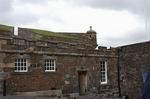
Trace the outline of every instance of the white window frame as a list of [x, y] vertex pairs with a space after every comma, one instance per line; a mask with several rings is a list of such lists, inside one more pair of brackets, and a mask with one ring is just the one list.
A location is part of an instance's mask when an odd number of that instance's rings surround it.
[[100, 61], [100, 83], [103, 84], [107, 84], [108, 82], [108, 78], [107, 75], [108, 77], [107, 72], [107, 61]]
[[56, 59], [45, 59], [44, 62], [44, 66], [45, 72], [55, 72], [56, 70]]
[[16, 59], [15, 60], [15, 72], [28, 72], [28, 64], [27, 59], [23, 58], [18, 58]]

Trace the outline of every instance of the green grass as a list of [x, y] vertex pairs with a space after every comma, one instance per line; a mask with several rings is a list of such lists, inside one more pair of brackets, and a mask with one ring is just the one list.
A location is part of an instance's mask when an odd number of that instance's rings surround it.
[[12, 26], [4, 25], [0, 24], [0, 30], [10, 31], [13, 27]]
[[77, 39], [79, 38], [70, 34], [72, 33], [65, 33], [53, 32], [44, 30], [34, 29], [27, 29], [30, 31], [36, 33], [45, 37], [59, 37], [67, 39]]

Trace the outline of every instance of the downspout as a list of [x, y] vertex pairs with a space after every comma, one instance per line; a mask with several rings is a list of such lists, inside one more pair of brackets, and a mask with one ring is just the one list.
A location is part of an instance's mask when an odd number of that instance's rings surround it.
[[120, 52], [119, 54], [120, 48], [117, 48], [118, 59], [117, 60], [117, 69], [118, 73], [117, 71], [118, 79], [118, 85], [119, 97], [121, 97], [121, 93], [120, 82]]

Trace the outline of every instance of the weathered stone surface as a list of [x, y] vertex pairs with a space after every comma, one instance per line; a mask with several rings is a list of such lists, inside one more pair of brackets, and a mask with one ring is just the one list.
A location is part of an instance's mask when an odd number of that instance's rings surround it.
[[[62, 33], [63, 35], [67, 35], [67, 39], [71, 36], [75, 36], [77, 38], [72, 38], [68, 40], [64, 37], [58, 37], [58, 35], [54, 37], [46, 37], [38, 33], [34, 33], [28, 29], [19, 28], [19, 36], [13, 36], [9, 39], [0, 38], [1, 41], [5, 41], [4, 43], [0, 43], [1, 44], [0, 55], [4, 56], [0, 58], [0, 62], [5, 65], [1, 68], [6, 72], [10, 72], [11, 74], [10, 78], [6, 80], [6, 86], [8, 94], [13, 94], [17, 92], [32, 92], [48, 90], [61, 90], [64, 95], [71, 95], [75, 93], [79, 95], [79, 76], [81, 72], [86, 72], [86, 92], [98, 93], [106, 97], [118, 97], [118, 86], [117, 61], [118, 63], [117, 49], [113, 48], [108, 49], [104, 47], [100, 47], [96, 50], [97, 45], [96, 38], [96, 32], [92, 32], [88, 31], [87, 33], [71, 33], [73, 34]], [[108, 77], [108, 82], [105, 86], [100, 84], [100, 63], [101, 59], [107, 61]], [[15, 59], [22, 58], [27, 59], [28, 72], [15, 72]], [[54, 58], [56, 61], [56, 72], [45, 72], [43, 63], [45, 58]]]
[[129, 95], [129, 98], [134, 99], [141, 99], [142, 94], [143, 82], [143, 78], [142, 80], [143, 73], [144, 73], [149, 69], [150, 63], [149, 58], [150, 60], [150, 52], [149, 54], [150, 46], [150, 42], [146, 42], [142, 43], [136, 44], [124, 46], [119, 48], [119, 56], [120, 76], [121, 90], [121, 94], [124, 95]]
[[13, 36], [13, 32], [14, 28], [12, 26], [2, 25], [0, 23], [0, 37], [12, 37]]

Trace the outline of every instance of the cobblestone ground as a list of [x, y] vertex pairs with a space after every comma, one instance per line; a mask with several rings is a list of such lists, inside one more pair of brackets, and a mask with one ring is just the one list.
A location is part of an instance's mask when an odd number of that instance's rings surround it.
[[66, 97], [60, 97], [62, 98], [55, 97], [51, 98], [53, 97], [32, 97], [18, 96], [0, 96], [0, 99], [69, 99]]

